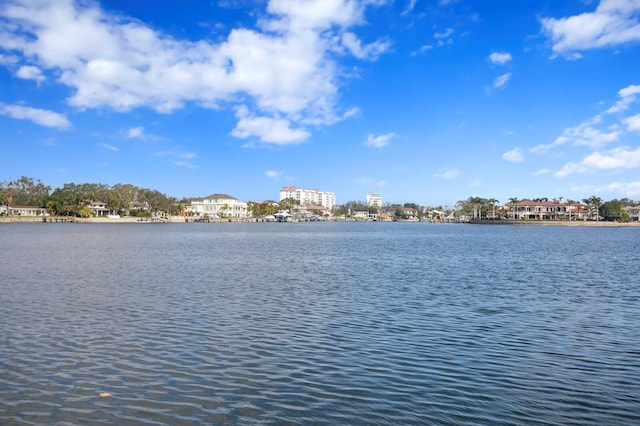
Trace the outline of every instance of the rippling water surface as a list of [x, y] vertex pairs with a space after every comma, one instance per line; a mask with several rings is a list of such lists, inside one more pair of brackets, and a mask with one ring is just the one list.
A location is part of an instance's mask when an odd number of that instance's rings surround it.
[[298, 224], [133, 224], [111, 225], [67, 224], [17, 224], [0, 226], [0, 424], [237, 424], [604, 425], [640, 424], [640, 228], [559, 228], [389, 223], [302, 223]]

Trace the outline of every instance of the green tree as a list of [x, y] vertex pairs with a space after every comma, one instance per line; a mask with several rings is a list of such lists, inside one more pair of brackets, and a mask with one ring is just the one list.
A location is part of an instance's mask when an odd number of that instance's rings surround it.
[[486, 212], [487, 212], [490, 205], [490, 200], [480, 197], [477, 196], [473, 197], [469, 197], [468, 199], [459, 201], [456, 204], [456, 206], [462, 215], [469, 216], [475, 219], [481, 219], [486, 216]]
[[627, 222], [630, 220], [630, 216], [628, 212], [624, 208], [623, 203], [619, 200], [613, 200], [603, 203], [600, 207], [600, 213], [605, 220], [610, 221], [623, 222]]
[[292, 211], [298, 206], [300, 205], [300, 201], [293, 198], [288, 198], [281, 200], [279, 203], [279, 207], [281, 210]]
[[130, 212], [137, 200], [140, 189], [134, 185], [128, 184], [116, 184], [111, 189], [111, 197], [112, 205], [108, 208], [114, 208], [117, 212], [126, 216], [130, 215]]
[[35, 206], [44, 207], [47, 199], [51, 190], [51, 188], [40, 181], [41, 180], [23, 176], [21, 178], [7, 183], [3, 185], [5, 188], [5, 201], [12, 205]]
[[274, 214], [278, 212], [279, 208], [279, 204], [271, 200], [260, 202], [250, 201], [246, 204], [248, 204], [248, 209], [251, 213], [253, 218], [258, 218]]

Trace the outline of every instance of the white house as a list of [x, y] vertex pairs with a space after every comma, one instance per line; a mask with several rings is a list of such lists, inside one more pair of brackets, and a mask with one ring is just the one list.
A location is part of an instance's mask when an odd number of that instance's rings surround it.
[[106, 207], [106, 203], [98, 201], [96, 202], [90, 202], [89, 206], [93, 213], [97, 216], [106, 216], [110, 214], [110, 210]]
[[206, 216], [217, 218], [245, 218], [249, 217], [247, 202], [240, 201], [236, 198], [225, 194], [212, 194], [200, 200], [193, 200], [186, 210], [200, 216]]
[[[43, 216], [48, 215], [45, 208], [41, 208], [36, 206], [13, 206], [13, 205], [8, 208], [8, 216]], [[0, 214], [7, 214], [7, 206], [2, 206], [0, 209]]]

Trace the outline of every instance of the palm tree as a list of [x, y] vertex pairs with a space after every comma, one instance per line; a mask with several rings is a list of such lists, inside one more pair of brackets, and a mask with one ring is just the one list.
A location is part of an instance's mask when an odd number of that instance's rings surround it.
[[491, 205], [492, 209], [493, 216], [492, 216], [495, 221], [496, 216], [495, 215], [495, 208], [497, 203], [499, 203], [499, 201], [498, 200], [494, 198], [491, 198], [487, 200], [488, 204]]
[[595, 206], [596, 216], [596, 221], [599, 221], [599, 208], [602, 203], [602, 199], [601, 198], [594, 195], [591, 196], [591, 197], [581, 200], [591, 207]]

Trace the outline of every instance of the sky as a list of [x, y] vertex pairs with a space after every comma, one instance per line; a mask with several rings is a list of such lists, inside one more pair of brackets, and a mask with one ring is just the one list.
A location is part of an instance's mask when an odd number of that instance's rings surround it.
[[245, 201], [277, 200], [283, 185], [335, 192], [338, 204], [365, 200], [367, 191], [381, 193], [384, 202], [450, 206], [472, 196], [498, 199], [547, 197], [580, 200], [588, 197], [640, 199], [640, 0], [488, 0], [101, 0], [1, 0], [0, 15], [0, 182], [29, 176], [55, 188], [68, 183], [128, 183], [179, 198], [225, 193]]

